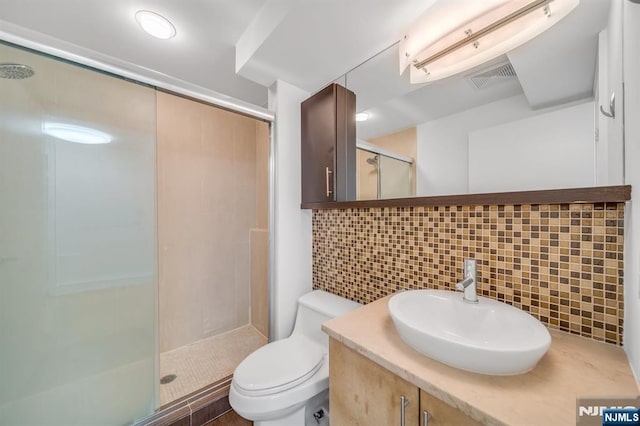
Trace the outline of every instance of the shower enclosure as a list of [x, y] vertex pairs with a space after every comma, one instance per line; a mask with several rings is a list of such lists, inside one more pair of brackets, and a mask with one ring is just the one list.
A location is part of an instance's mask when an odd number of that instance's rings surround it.
[[269, 134], [267, 123], [87, 68], [0, 43], [0, 64], [25, 65], [0, 68], [0, 254], [0, 425], [128, 425], [212, 383], [228, 378], [240, 359], [267, 341], [268, 207], [268, 176]]
[[356, 172], [357, 180], [356, 191], [358, 200], [401, 198], [414, 196], [413, 169], [413, 159], [393, 152], [363, 141], [358, 141], [356, 152], [357, 163]]
[[159, 293], [160, 403], [164, 405], [229, 376], [242, 359], [267, 341], [267, 319], [268, 169], [268, 148], [269, 136], [267, 123], [159, 91], [157, 98]]

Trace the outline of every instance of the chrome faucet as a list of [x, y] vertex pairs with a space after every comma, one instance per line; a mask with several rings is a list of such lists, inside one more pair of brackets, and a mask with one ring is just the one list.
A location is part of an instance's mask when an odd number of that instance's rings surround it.
[[476, 260], [472, 259], [464, 259], [464, 279], [455, 285], [456, 290], [464, 292], [463, 301], [470, 303], [478, 303], [477, 291], [476, 270]]

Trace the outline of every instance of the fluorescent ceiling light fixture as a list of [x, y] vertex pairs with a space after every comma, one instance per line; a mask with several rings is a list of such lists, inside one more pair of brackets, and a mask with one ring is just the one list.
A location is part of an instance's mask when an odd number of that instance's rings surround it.
[[365, 112], [360, 112], [362, 113], [357, 113], [355, 116], [355, 120], [358, 122], [367, 121], [369, 117], [369, 114]]
[[145, 32], [159, 39], [170, 39], [176, 35], [176, 30], [173, 24], [163, 16], [147, 10], [141, 10], [135, 13], [135, 19]]
[[103, 144], [110, 143], [112, 139], [111, 135], [91, 128], [68, 124], [62, 123], [57, 123], [45, 122], [42, 127], [43, 133], [61, 140], [77, 143], [86, 144]]
[[439, 0], [420, 17], [400, 42], [400, 73], [410, 66], [410, 83], [422, 83], [436, 81], [470, 69], [496, 58], [523, 44], [545, 31], [565, 17], [579, 4], [579, 0], [467, 0], [462, 8], [460, 3], [446, 0]]

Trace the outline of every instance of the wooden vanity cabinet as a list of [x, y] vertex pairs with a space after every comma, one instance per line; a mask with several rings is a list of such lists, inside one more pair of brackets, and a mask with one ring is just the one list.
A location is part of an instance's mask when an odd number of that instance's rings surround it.
[[425, 416], [425, 411], [428, 418], [427, 425], [420, 424], [422, 426], [474, 426], [482, 424], [453, 407], [440, 400], [423, 390], [420, 390], [420, 414], [422, 423]]
[[[399, 426], [474, 426], [480, 423], [408, 382], [335, 340], [330, 338], [330, 378], [330, 421], [333, 426], [368, 426], [372, 425]], [[402, 414], [404, 402], [404, 416]]]
[[401, 415], [401, 397], [407, 402], [404, 408], [405, 426], [419, 426], [419, 389], [413, 385], [333, 339], [330, 339], [330, 353], [329, 357], [330, 421], [333, 426], [343, 426], [400, 425]]
[[355, 94], [340, 85], [333, 83], [301, 103], [301, 117], [302, 203], [354, 200], [356, 195], [355, 178], [356, 135], [355, 120]]

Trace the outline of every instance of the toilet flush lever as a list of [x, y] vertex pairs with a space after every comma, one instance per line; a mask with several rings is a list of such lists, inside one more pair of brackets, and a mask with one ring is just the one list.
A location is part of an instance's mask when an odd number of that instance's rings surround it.
[[322, 420], [325, 416], [325, 413], [323, 409], [321, 409], [319, 410], [313, 414], [313, 416], [317, 423], [320, 424], [321, 418]]

